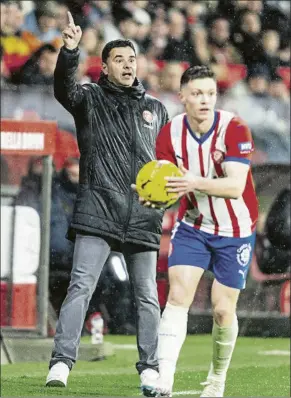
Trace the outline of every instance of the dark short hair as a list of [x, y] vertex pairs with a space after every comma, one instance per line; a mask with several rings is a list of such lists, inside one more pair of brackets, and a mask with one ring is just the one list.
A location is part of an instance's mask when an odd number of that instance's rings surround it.
[[102, 62], [106, 63], [107, 60], [110, 54], [111, 50], [115, 48], [128, 47], [132, 48], [136, 56], [136, 52], [133, 44], [130, 40], [122, 39], [118, 39], [109, 42], [105, 45], [102, 51]]
[[214, 72], [207, 66], [192, 66], [187, 69], [184, 72], [181, 77], [180, 83], [181, 87], [186, 84], [190, 81], [198, 79], [207, 78], [211, 78], [215, 80], [216, 80]]

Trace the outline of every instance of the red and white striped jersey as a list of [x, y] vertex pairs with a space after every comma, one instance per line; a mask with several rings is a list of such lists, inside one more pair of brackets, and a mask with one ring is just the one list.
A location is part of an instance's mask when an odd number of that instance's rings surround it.
[[[194, 175], [212, 179], [224, 176], [225, 162], [234, 161], [250, 164], [250, 160], [254, 147], [251, 132], [243, 121], [230, 112], [220, 110], [215, 112], [214, 123], [209, 131], [199, 138], [195, 134], [191, 129], [185, 113], [178, 115], [162, 128], [156, 142], [156, 151], [157, 159], [163, 159], [168, 160], [178, 165], [182, 161], [185, 168], [190, 170]], [[211, 196], [195, 191], [182, 198], [179, 209], [178, 218], [190, 225], [205, 232], [217, 235], [231, 237], [248, 237], [254, 232], [258, 215], [258, 204], [250, 168], [247, 178], [246, 186], [242, 196], [237, 199], [228, 199]]]

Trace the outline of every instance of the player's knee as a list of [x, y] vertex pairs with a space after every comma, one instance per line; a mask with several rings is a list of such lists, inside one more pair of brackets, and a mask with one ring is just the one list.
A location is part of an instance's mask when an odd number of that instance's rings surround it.
[[230, 303], [224, 301], [213, 306], [213, 312], [214, 318], [217, 324], [220, 325], [231, 324], [232, 321], [235, 313], [235, 307]]
[[169, 303], [176, 306], [189, 307], [192, 303], [193, 299], [193, 295], [188, 293], [184, 290], [177, 287], [175, 288], [171, 288], [169, 293], [168, 300]]

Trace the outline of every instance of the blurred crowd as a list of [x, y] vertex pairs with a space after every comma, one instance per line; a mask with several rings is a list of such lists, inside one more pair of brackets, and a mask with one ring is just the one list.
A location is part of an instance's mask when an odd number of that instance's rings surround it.
[[188, 65], [205, 64], [212, 66], [218, 79], [219, 95], [218, 105], [243, 117], [252, 129], [259, 150], [254, 162], [276, 162], [280, 152], [280, 162], [287, 162], [290, 154], [290, 90], [290, 3], [283, 1], [255, 0], [213, 0], [209, 1], [183, 0], [141, 0], [9, 1], [1, 0], [1, 83], [4, 88], [8, 85], [32, 87], [39, 86], [52, 87], [53, 75], [59, 49], [62, 44], [61, 33], [68, 22], [67, 11], [71, 11], [76, 23], [82, 27], [83, 34], [80, 46], [81, 52], [77, 78], [80, 83], [98, 81], [102, 65], [100, 57], [104, 45], [107, 41], [119, 38], [127, 38], [133, 41], [137, 52], [138, 76], [149, 93], [159, 98], [168, 109], [170, 118], [184, 111], [178, 97], [180, 75]]

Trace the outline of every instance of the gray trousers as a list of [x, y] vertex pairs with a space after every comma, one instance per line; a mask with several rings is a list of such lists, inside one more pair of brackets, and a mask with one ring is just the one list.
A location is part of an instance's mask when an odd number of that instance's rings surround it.
[[[110, 241], [99, 237], [78, 234], [76, 238], [70, 284], [68, 290], [67, 295], [62, 305], [54, 339], [54, 346], [49, 367], [60, 361], [66, 363], [71, 369], [77, 358], [83, 324], [91, 297], [95, 289], [103, 267], [111, 251]], [[157, 252], [138, 245], [126, 243], [121, 246], [127, 266], [128, 272], [133, 288], [137, 312], [137, 346], [139, 354], [139, 360], [135, 366], [140, 374], [146, 368], [158, 368], [157, 354], [158, 332], [160, 317], [160, 309], [158, 301], [156, 278], [156, 272]]]

